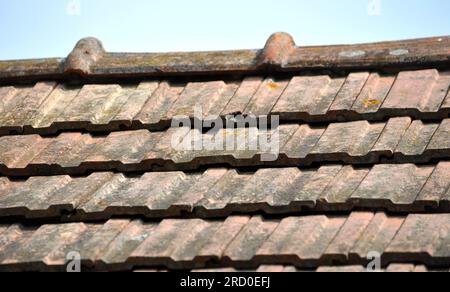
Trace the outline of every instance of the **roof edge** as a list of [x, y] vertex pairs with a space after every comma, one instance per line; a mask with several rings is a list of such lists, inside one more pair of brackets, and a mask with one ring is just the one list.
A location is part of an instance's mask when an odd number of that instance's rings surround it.
[[28, 80], [61, 79], [65, 80], [78, 79], [153, 77], [204, 75], [255, 74], [296, 72], [312, 70], [355, 70], [419, 68], [434, 66], [450, 66], [450, 36], [364, 44], [303, 47], [297, 47], [292, 37], [285, 33], [276, 33], [270, 37], [263, 50], [246, 50], [202, 52], [156, 53], [106, 53], [101, 42], [93, 38], [82, 39], [67, 58], [60, 58], [25, 60], [0, 61], [0, 82]]

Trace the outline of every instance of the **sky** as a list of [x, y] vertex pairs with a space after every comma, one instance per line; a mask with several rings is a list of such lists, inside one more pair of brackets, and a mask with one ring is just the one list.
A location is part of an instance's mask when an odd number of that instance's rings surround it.
[[273, 32], [284, 31], [292, 34], [298, 46], [360, 43], [446, 35], [450, 35], [450, 0], [229, 0], [28, 0], [0, 0], [0, 60], [57, 57], [66, 57], [79, 39], [89, 36], [97, 37], [102, 41], [107, 51], [114, 52], [157, 52], [217, 50], [262, 48], [268, 38]]

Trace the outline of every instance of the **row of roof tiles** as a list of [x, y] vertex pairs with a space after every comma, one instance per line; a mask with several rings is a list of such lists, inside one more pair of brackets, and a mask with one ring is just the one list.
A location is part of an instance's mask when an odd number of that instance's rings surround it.
[[[293, 266], [265, 265], [261, 266], [256, 270], [248, 271], [231, 268], [204, 269], [194, 270], [191, 272], [200, 273], [228, 273], [247, 272], [270, 273], [284, 273], [307, 272], [330, 273], [356, 273], [375, 272], [398, 273], [414, 273], [437, 272], [449, 272], [449, 269], [429, 269], [425, 266], [421, 265], [407, 264], [390, 264], [386, 269], [373, 270], [361, 265], [347, 266], [326, 266], [311, 270], [299, 269]], [[136, 270], [133, 272], [162, 272], [165, 270]]]
[[258, 217], [230, 217], [223, 221], [207, 221], [199, 219], [173, 219], [155, 223], [145, 223], [141, 221], [119, 220], [112, 220], [104, 224], [85, 224], [81, 223], [46, 225], [37, 228], [18, 225], [0, 226], [0, 269], [12, 270], [16, 269], [27, 270], [63, 269], [66, 262], [66, 255], [71, 252], [79, 252], [84, 266], [99, 269], [131, 269], [135, 267], [164, 267], [174, 269], [193, 269], [210, 267], [212, 263], [238, 268], [254, 268], [266, 264], [293, 265], [300, 268], [314, 268], [333, 264], [364, 265], [369, 263], [368, 256], [374, 252], [379, 252], [383, 266], [393, 263], [423, 264], [429, 267], [449, 266], [450, 262], [448, 246], [450, 239], [450, 214], [432, 215], [410, 215], [406, 217], [391, 217], [381, 213], [354, 213], [349, 216], [326, 217], [322, 216], [291, 217], [280, 220], [269, 220]]
[[[419, 120], [413, 121], [409, 118], [392, 118], [388, 122], [372, 123], [365, 121], [331, 124], [326, 127], [312, 128], [308, 125], [283, 125], [275, 130], [262, 131], [255, 128], [245, 129], [223, 129], [203, 134], [198, 130], [187, 128], [172, 128], [165, 132], [150, 132], [146, 130], [118, 132], [112, 133], [106, 137], [95, 137], [90, 134], [72, 133], [64, 133], [56, 137], [44, 138], [38, 135], [6, 136], [0, 138], [0, 172], [5, 175], [82, 174], [92, 170], [102, 171], [115, 170], [123, 172], [159, 170], [194, 170], [205, 165], [227, 164], [238, 167], [273, 165], [280, 166], [305, 166], [317, 162], [342, 162], [356, 164], [378, 163], [385, 161], [398, 162], [425, 163], [435, 159], [446, 159], [450, 157], [450, 119], [446, 119], [439, 123], [425, 123]], [[273, 162], [262, 162], [262, 155], [269, 155]], [[279, 132], [279, 143], [270, 140]], [[270, 154], [275, 154], [278, 143], [280, 155], [276, 157]]]
[[395, 165], [377, 165], [371, 168], [355, 168], [351, 166], [324, 166], [315, 170], [302, 171], [297, 168], [261, 169], [254, 173], [239, 173], [235, 170], [213, 169], [197, 174], [187, 174], [180, 172], [152, 172], [141, 176], [127, 177], [122, 174], [104, 173], [95, 173], [87, 177], [73, 178], [67, 176], [33, 177], [25, 181], [14, 181], [7, 178], [0, 178], [0, 217], [22, 216], [35, 219], [61, 218], [65, 221], [106, 220], [114, 216], [144, 216], [152, 218], [163, 218], [183, 216], [190, 213], [200, 217], [220, 217], [238, 213], [252, 213], [260, 211], [270, 214], [283, 214], [300, 212], [308, 210], [323, 211], [349, 211], [359, 208], [383, 209], [395, 212], [415, 212], [450, 211], [450, 162], [441, 162], [437, 166]]
[[449, 37], [440, 37], [414, 40], [345, 46], [311, 47], [296, 47], [293, 38], [285, 33], [276, 33], [270, 37], [263, 50], [250, 50], [211, 52], [152, 54], [127, 54], [107, 53], [99, 40], [92, 38], [80, 40], [67, 59], [24, 60], [20, 61], [0, 61], [0, 82], [11, 82], [50, 79], [77, 79], [81, 77], [88, 80], [118, 78], [193, 75], [259, 74], [270, 72], [287, 72], [307, 70], [352, 70], [385, 69], [436, 67], [441, 67], [449, 64]]
[[394, 75], [381, 75], [377, 73], [362, 72], [349, 74], [346, 78], [332, 78], [328, 75], [300, 76], [284, 79], [280, 79], [253, 77], [234, 82], [215, 81], [207, 82], [194, 82], [186, 84], [172, 84], [168, 82], [144, 82], [138, 85], [130, 85], [122, 86], [118, 84], [74, 86], [68, 86], [51, 82], [41, 82], [32, 87], [0, 87], [0, 134], [19, 133], [36, 133], [47, 134], [69, 129], [86, 129], [90, 131], [110, 131], [122, 128], [160, 130], [167, 128], [174, 117], [181, 116], [194, 117], [194, 108], [197, 104], [203, 108], [203, 118], [241, 114], [258, 116], [265, 115], [279, 115], [282, 120], [292, 120], [314, 122], [345, 120], [380, 120], [386, 117], [409, 116], [421, 119], [440, 119], [450, 116], [450, 75], [448, 71], [441, 72], [433, 70], [407, 71]]

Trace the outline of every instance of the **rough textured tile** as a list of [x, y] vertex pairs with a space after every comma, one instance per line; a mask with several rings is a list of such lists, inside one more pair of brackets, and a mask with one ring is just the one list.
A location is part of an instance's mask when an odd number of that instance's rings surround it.
[[311, 217], [294, 217], [285, 219], [281, 221], [280, 225], [270, 237], [258, 251], [257, 256], [263, 256], [278, 255], [295, 256], [303, 260], [320, 259], [332, 240], [335, 236], [345, 221], [343, 218], [328, 218], [324, 216], [313, 216]]
[[227, 169], [210, 169], [205, 172], [199, 180], [186, 191], [184, 195], [183, 195], [176, 201], [175, 205], [188, 206], [192, 208], [201, 200], [203, 199], [212, 187], [218, 183], [222, 177], [227, 174]]
[[48, 200], [59, 190], [72, 181], [69, 176], [52, 176], [45, 180], [40, 177], [32, 177], [22, 184], [20, 188], [15, 188], [9, 192], [2, 196], [0, 196], [0, 205], [2, 209], [21, 209], [25, 208], [32, 211], [35, 210], [45, 210], [51, 205], [48, 205]]
[[424, 124], [422, 121], [416, 120], [411, 125], [403, 137], [396, 150], [397, 153], [401, 153], [405, 155], [419, 155], [423, 154], [430, 142], [434, 134], [438, 128], [440, 124]]
[[[277, 128], [271, 131], [259, 130], [258, 136], [259, 148], [258, 154], [263, 155], [269, 155], [266, 153], [278, 152], [283, 149], [284, 149], [287, 144], [293, 138], [294, 134], [298, 131], [299, 127], [298, 125], [282, 125]], [[266, 142], [270, 145], [274, 145], [272, 148], [266, 146], [261, 144]], [[275, 160], [278, 157], [274, 157]], [[251, 139], [252, 137], [247, 138]]]
[[8, 229], [3, 232], [0, 237], [0, 264], [4, 264], [13, 261], [17, 250], [20, 250], [29, 239], [33, 235], [36, 230], [35, 228], [26, 228], [20, 225], [11, 225]]
[[[438, 110], [442, 102], [445, 97], [445, 93], [436, 92], [435, 88], [438, 83], [439, 77], [439, 73], [436, 69], [430, 70], [400, 72], [394, 85], [388, 97], [383, 105], [383, 108], [388, 109], [418, 109], [423, 112], [434, 112]], [[439, 87], [443, 85], [439, 83]]]
[[15, 87], [11, 86], [6, 86], [8, 87], [0, 87], [0, 115], [2, 116], [6, 114], [8, 110], [7, 105], [11, 100], [17, 93], [18, 91]]
[[320, 200], [325, 202], [332, 203], [346, 203], [351, 196], [359, 186], [369, 173], [369, 169], [355, 169], [351, 166], [344, 166], [341, 170], [320, 197]]
[[139, 121], [144, 124], [155, 124], [159, 122], [164, 119], [169, 119], [166, 116], [168, 112], [177, 100], [185, 87], [180, 85], [172, 85], [168, 82], [161, 82], [159, 86], [155, 86], [155, 83], [149, 84], [151, 91], [151, 95], [146, 100], [138, 113], [134, 119]]
[[36, 156], [35, 156], [31, 162], [31, 164], [56, 165], [66, 166], [79, 166], [79, 164], [73, 165], [73, 162], [82, 160], [86, 150], [88, 144], [93, 144], [94, 142], [89, 135], [84, 135], [80, 133], [62, 133], [57, 139], [53, 139], [49, 140], [48, 146], [44, 149]]
[[[155, 142], [154, 146], [145, 153], [145, 160], [159, 159], [163, 159], [167, 160], [172, 159], [175, 155], [177, 151], [176, 147], [183, 143], [183, 139], [190, 133], [190, 129], [185, 127], [182, 128], [172, 127], [165, 132], [161, 133], [152, 133], [151, 136]], [[175, 136], [179, 136], [180, 138], [179, 140], [175, 141]]]
[[228, 115], [236, 115], [243, 114], [247, 106], [263, 82], [262, 78], [258, 77], [248, 77], [243, 80], [240, 86], [233, 97], [223, 111], [221, 115], [225, 116]]
[[285, 267], [283, 266], [279, 266], [263, 265], [265, 266], [260, 266], [257, 271], [259, 273], [280, 273], [285, 272]]
[[382, 254], [390, 244], [393, 239], [404, 222], [405, 218], [401, 217], [389, 217], [383, 213], [377, 213], [370, 224], [356, 243], [352, 248], [350, 255], [356, 255], [357, 257], [365, 259], [372, 252], [379, 252], [377, 253]]
[[407, 265], [408, 264], [394, 264], [390, 265], [386, 271], [386, 272], [391, 273], [409, 273], [414, 272], [415, 268], [415, 265], [411, 264]]
[[31, 238], [27, 241], [8, 258], [3, 261], [2, 264], [27, 263], [44, 263], [53, 264], [49, 256], [49, 255], [59, 249], [61, 249], [76, 242], [82, 233], [87, 230], [87, 225], [79, 223], [75, 223], [73, 224], [45, 225], [41, 227], [33, 234]]
[[44, 139], [39, 136], [35, 135], [28, 135], [26, 136], [8, 136], [0, 137], [0, 163], [4, 164], [10, 168], [25, 168], [33, 158], [45, 148], [52, 139]]
[[39, 206], [40, 209], [44, 209], [46, 205], [47, 206], [58, 206], [67, 210], [77, 209], [80, 205], [91, 198], [91, 197], [99, 188], [112, 179], [113, 175], [112, 173], [95, 173], [85, 178], [72, 178], [70, 182], [62, 188], [58, 189], [54, 194]]
[[315, 272], [322, 273], [362, 273], [367, 272], [367, 269], [362, 266], [337, 266], [333, 267], [321, 267]]
[[395, 76], [391, 76], [389, 75], [385, 76], [378, 73], [371, 73], [367, 83], [366, 83], [352, 108], [355, 111], [359, 113], [375, 113], [379, 111], [387, 96], [393, 85], [396, 78]]
[[282, 152], [286, 154], [290, 158], [305, 158], [309, 154], [319, 141], [325, 131], [324, 128], [313, 129], [308, 125], [302, 125], [282, 149]]
[[104, 115], [107, 115], [108, 108], [115, 103], [116, 99], [122, 94], [122, 87], [119, 85], [85, 85], [74, 100], [70, 104], [63, 113], [63, 114], [58, 117], [58, 122], [91, 122], [95, 124], [102, 121]]
[[443, 121], [434, 135], [429, 145], [428, 144], [427, 150], [433, 150], [450, 149], [450, 119], [447, 119]]
[[325, 253], [326, 255], [335, 256], [343, 256], [345, 260], [348, 256], [352, 248], [353, 248], [374, 218], [374, 213], [352, 213], [342, 227], [336, 236], [332, 241], [328, 247]]
[[200, 258], [204, 257], [207, 258], [213, 257], [217, 259], [221, 259], [225, 252], [227, 248], [233, 240], [246, 226], [249, 222], [250, 218], [246, 216], [236, 216], [228, 217], [224, 222], [209, 239], [205, 245], [198, 251], [197, 256]]
[[112, 133], [100, 144], [93, 154], [88, 157], [87, 161], [91, 162], [112, 161], [119, 161], [126, 164], [137, 163], [142, 162], [146, 152], [152, 148], [152, 143], [158, 142], [151, 139], [152, 137], [151, 133], [146, 130], [139, 130], [141, 131], [121, 132], [116, 132]]
[[389, 246], [386, 251], [388, 253], [399, 253], [397, 254], [414, 253], [419, 254], [424, 253], [437, 258], [448, 258], [450, 255], [450, 239], [448, 235], [450, 230], [450, 214], [442, 214], [440, 215], [410, 215], [406, 220], [402, 227]]
[[292, 201], [305, 202], [315, 203], [324, 191], [329, 185], [342, 168], [341, 166], [322, 166], [318, 171], [308, 172], [303, 172], [294, 182], [292, 188], [292, 192], [293, 196]]
[[0, 197], [4, 195], [7, 190], [13, 187], [9, 179], [5, 177], [0, 177]]
[[223, 222], [205, 221], [202, 220], [197, 222], [190, 230], [189, 233], [184, 235], [184, 237], [176, 238], [180, 241], [172, 252], [170, 256], [171, 259], [178, 262], [186, 262], [193, 261], [197, 256], [204, 246], [206, 246], [213, 236], [217, 234]]
[[230, 170], [206, 193], [205, 197], [196, 204], [199, 208], [200, 207], [204, 208], [208, 210], [215, 210], [224, 209], [231, 200], [236, 196], [241, 193], [247, 183], [253, 176], [249, 175], [238, 174], [236, 170]]
[[84, 162], [86, 162], [89, 156], [96, 151], [97, 147], [104, 142], [105, 138], [97, 137], [93, 137], [89, 134], [83, 134], [79, 141], [74, 141], [71, 150], [60, 157], [57, 161], [64, 167], [76, 167], [80, 166]]
[[[119, 121], [126, 121], [130, 122], [135, 119], [140, 121], [140, 116], [137, 115], [143, 110], [147, 110], [144, 107], [148, 101], [152, 99], [153, 94], [159, 86], [159, 82], [141, 82], [138, 86], [134, 91], [130, 93], [127, 101], [122, 106], [117, 114], [115, 115], [114, 120]], [[157, 107], [156, 102], [152, 106]]]
[[221, 114], [229, 103], [236, 93], [239, 87], [240, 83], [234, 82], [235, 83], [230, 83], [226, 85], [219, 98], [215, 100], [211, 100], [209, 105], [208, 106], [208, 110], [204, 112], [205, 118], [205, 119], [210, 121], [214, 121], [219, 118]]
[[278, 113], [290, 113], [294, 112], [307, 113], [311, 115], [322, 115], [326, 114], [331, 105], [344, 82], [344, 79], [332, 79], [328, 76], [324, 75], [325, 76], [310, 76], [294, 77], [276, 105], [273, 112]]
[[373, 200], [388, 200], [396, 204], [413, 204], [425, 184], [433, 171], [434, 167], [419, 167], [409, 164], [405, 164], [403, 165], [376, 165], [352, 196], [352, 199], [365, 201], [372, 199]]
[[26, 86], [24, 87], [19, 87], [9, 88], [7, 94], [4, 93], [1, 104], [0, 118], [0, 122], [3, 127], [4, 123], [8, 123], [8, 119], [9, 119], [16, 108], [20, 107], [21, 103], [26, 99], [28, 95], [32, 93], [35, 87]]
[[53, 91], [48, 97], [41, 105], [30, 121], [29, 124], [35, 128], [42, 128], [49, 127], [53, 124], [69, 105], [71, 105], [79, 93], [81, 88], [76, 87], [72, 87], [60, 84]]
[[291, 186], [301, 172], [296, 168], [286, 168], [276, 172], [271, 169], [266, 169], [258, 170], [255, 175], [253, 175], [244, 188], [233, 197], [229, 203], [232, 204], [249, 204], [253, 203], [256, 204], [264, 202], [272, 206], [286, 206], [291, 203], [292, 191]]
[[15, 126], [30, 125], [29, 119], [34, 116], [40, 106], [52, 92], [56, 86], [56, 82], [41, 82], [36, 84], [32, 90], [27, 93], [29, 94], [21, 96], [19, 95], [16, 97], [24, 97], [16, 102], [13, 107], [9, 109], [3, 119], [1, 119], [1, 126]]
[[[103, 184], [90, 196], [89, 200], [86, 200], [79, 208], [84, 212], [89, 213], [100, 212], [104, 211], [109, 207], [114, 207], [120, 205], [120, 203], [124, 204], [122, 200], [129, 194], [124, 192], [130, 185], [137, 182], [137, 179], [130, 179], [126, 177], [122, 174], [116, 174], [111, 178]], [[138, 194], [134, 194], [135, 196]]]
[[126, 213], [132, 212], [132, 210], [139, 210], [143, 208], [148, 208], [151, 210], [169, 209], [172, 203], [188, 189], [185, 185], [185, 174], [175, 172], [167, 173], [152, 172], [146, 174], [139, 178], [120, 178], [120, 191], [113, 189], [106, 188], [100, 191], [94, 196], [92, 200], [85, 204], [82, 208], [87, 212], [101, 212], [105, 208], [110, 208], [127, 211]]
[[257, 116], [261, 116], [268, 115], [272, 110], [275, 105], [289, 83], [287, 80], [277, 81], [271, 78], [265, 80], [253, 97], [244, 112], [245, 114]]
[[3, 232], [7, 230], [9, 226], [7, 225], [0, 225], [0, 236], [1, 236]]
[[393, 118], [388, 121], [385, 128], [382, 133], [379, 139], [371, 151], [375, 152], [383, 152], [388, 151], [392, 155], [399, 144], [402, 138], [410, 126], [412, 122], [411, 118], [407, 117], [402, 118]]
[[440, 162], [432, 174], [429, 178], [418, 197], [417, 196], [417, 200], [422, 201], [433, 201], [438, 202], [441, 200], [446, 198], [446, 193], [450, 188], [450, 162]]
[[153, 189], [146, 198], [145, 205], [151, 210], [166, 210], [170, 207], [174, 205], [180, 198], [188, 192], [189, 188], [197, 182], [199, 178], [195, 175], [187, 175], [183, 173], [177, 172], [169, 175], [161, 174], [165, 178], [160, 183], [156, 182]]
[[366, 156], [376, 143], [384, 128], [385, 124], [371, 124], [365, 121], [357, 121], [359, 122], [343, 123], [331, 124], [327, 129], [312, 152], [312, 154], [333, 153], [347, 153], [353, 156]]
[[[73, 250], [77, 250], [82, 251], [82, 258], [90, 261], [93, 263], [110, 249], [109, 244], [130, 224], [130, 220], [110, 220], [97, 228], [96, 228], [95, 232], [83, 239], [76, 242], [74, 245], [69, 247]], [[61, 258], [56, 253], [54, 258]], [[65, 252], [61, 254], [64, 259]]]
[[280, 222], [264, 220], [260, 217], [253, 217], [250, 221], [233, 240], [224, 252], [224, 256], [234, 261], [246, 261], [251, 260], [277, 227]]
[[156, 229], [157, 225], [156, 223], [143, 223], [142, 221], [136, 220], [128, 224], [116, 238], [109, 244], [107, 249], [103, 255], [100, 258], [101, 261], [106, 264], [121, 264], [127, 261], [133, 251], [139, 247], [146, 239], [153, 235], [154, 230]]
[[363, 72], [361, 73], [353, 73], [349, 74], [343, 86], [339, 92], [330, 108], [330, 111], [351, 110], [356, 100], [360, 94], [371, 73]]
[[227, 85], [222, 81], [213, 81], [211, 82], [205, 82], [189, 83], [181, 94], [168, 113], [168, 117], [171, 118], [180, 116], [194, 117], [194, 112], [196, 107], [200, 107], [203, 112], [203, 118], [211, 110], [213, 105], [222, 97], [223, 92], [227, 89]]
[[[203, 232], [206, 229], [210, 228], [212, 225], [205, 221], [197, 219], [187, 221], [181, 220], [164, 220], [154, 231], [154, 236], [148, 238], [130, 255], [137, 261], [152, 258], [158, 260], [170, 259], [183, 261], [183, 259], [181, 251], [186, 248], [195, 243], [195, 236], [206, 236]], [[191, 256], [193, 254], [186, 253], [186, 257]], [[186, 249], [185, 252], [189, 252]]]
[[117, 94], [113, 94], [109, 96], [97, 113], [96, 111], [91, 119], [92, 124], [97, 125], [108, 125], [111, 121], [116, 120], [116, 117], [119, 113], [122, 107], [127, 103], [129, 98], [135, 93], [137, 88], [136, 85], [129, 85], [127, 86], [122, 86]]
[[442, 105], [442, 108], [445, 109], [449, 109], [450, 107], [450, 90], [449, 90], [445, 99]]

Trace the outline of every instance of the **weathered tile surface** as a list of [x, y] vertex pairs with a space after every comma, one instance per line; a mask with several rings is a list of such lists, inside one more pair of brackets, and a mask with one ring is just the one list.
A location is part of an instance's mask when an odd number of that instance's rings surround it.
[[[261, 217], [230, 217], [226, 220], [170, 219], [155, 223], [147, 223], [137, 220], [111, 220], [105, 223], [91, 223], [51, 224], [28, 228], [18, 225], [11, 225], [0, 233], [1, 250], [0, 257], [0, 269], [20, 268], [26, 270], [64, 269], [66, 254], [77, 249], [82, 256], [83, 266], [95, 269], [108, 269], [129, 270], [136, 266], [144, 268], [193, 269], [207, 268], [207, 263], [212, 260], [234, 268], [254, 268], [269, 269], [267, 263], [312, 269], [327, 267], [332, 259], [346, 266], [367, 264], [366, 257], [369, 252], [376, 251], [382, 256], [382, 268], [387, 268], [393, 271], [406, 268], [405, 266], [389, 265], [397, 263], [425, 265], [432, 268], [450, 264], [450, 251], [448, 247], [450, 218], [447, 214], [425, 215], [411, 215], [400, 217], [393, 217], [380, 213], [354, 213], [349, 216], [330, 216], [318, 215], [267, 220]], [[409, 269], [416, 270], [416, 266]]]
[[117, 170], [125, 172], [140, 171], [150, 171], [155, 166], [163, 170], [194, 170], [206, 165], [228, 164], [232, 166], [264, 166], [267, 162], [264, 157], [270, 156], [269, 165], [278, 166], [307, 166], [314, 163], [331, 162], [342, 162], [352, 164], [380, 163], [384, 159], [397, 163], [421, 163], [450, 158], [449, 129], [450, 120], [446, 119], [439, 123], [427, 123], [417, 120], [410, 123], [410, 118], [395, 118], [386, 122], [372, 123], [364, 121], [337, 123], [315, 128], [305, 125], [282, 125], [278, 128], [266, 131], [257, 128], [243, 129], [227, 129], [204, 133], [186, 128], [173, 128], [165, 132], [150, 132], [146, 130], [114, 132], [106, 136], [93, 136], [89, 134], [71, 133], [63, 133], [55, 137], [42, 137], [35, 135], [5, 136], [0, 138], [0, 172], [7, 175], [72, 174], [82, 174], [90, 170]]
[[0, 179], [0, 217], [15, 216], [24, 216], [32, 218], [60, 217], [66, 212], [75, 212], [77, 216], [72, 215], [70, 220], [100, 219], [106, 220], [112, 216], [139, 215], [154, 218], [180, 216], [185, 212], [204, 217], [214, 217], [240, 212], [290, 213], [304, 210], [329, 211], [350, 211], [356, 208], [382, 208], [395, 212], [416, 212], [449, 211], [449, 188], [450, 184], [449, 163], [443, 162], [433, 166], [419, 166], [411, 164], [382, 164], [371, 167], [355, 168], [351, 166], [323, 166], [317, 169], [303, 170], [296, 168], [274, 168], [261, 169], [253, 173], [240, 173], [232, 169], [212, 169], [198, 173], [168, 172], [150, 172], [140, 176], [98, 172], [85, 177], [54, 176], [44, 177], [32, 177], [26, 180], [16, 181], [5, 178]]
[[203, 117], [248, 114], [260, 115], [277, 114], [283, 120], [300, 120], [310, 122], [331, 122], [346, 120], [363, 120], [380, 121], [385, 117], [400, 117], [410, 116], [417, 119], [443, 119], [450, 114], [448, 91], [450, 86], [450, 75], [447, 71], [429, 70], [403, 71], [397, 74], [387, 74], [363, 72], [351, 73], [343, 77], [339, 77], [321, 74], [293, 76], [282, 79], [251, 77], [229, 81], [215, 80], [211, 81], [171, 82], [165, 80], [149, 81], [133, 84], [91, 84], [82, 86], [40, 82], [32, 86], [0, 86], [0, 133], [55, 133], [59, 130], [77, 129], [98, 132], [117, 130], [124, 128], [146, 128], [154, 130], [165, 130], [175, 116], [183, 115], [193, 119], [195, 106], [202, 106]]

